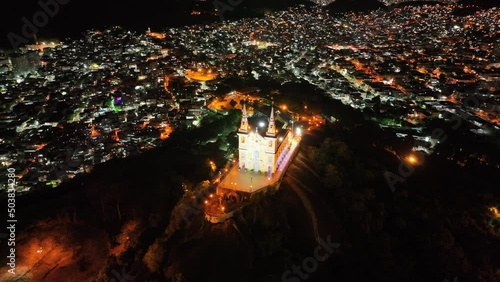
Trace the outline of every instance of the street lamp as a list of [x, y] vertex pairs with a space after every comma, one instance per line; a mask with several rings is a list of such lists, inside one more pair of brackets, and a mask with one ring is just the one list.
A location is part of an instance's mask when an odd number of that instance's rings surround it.
[[414, 165], [418, 164], [419, 160], [412, 154], [412, 155], [407, 156], [406, 160], [411, 164]]

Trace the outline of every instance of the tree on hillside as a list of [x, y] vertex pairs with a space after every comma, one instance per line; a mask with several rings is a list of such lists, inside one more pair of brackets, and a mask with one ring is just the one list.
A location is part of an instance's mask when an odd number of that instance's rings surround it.
[[326, 187], [330, 189], [341, 188], [343, 183], [342, 180], [341, 173], [336, 166], [332, 165], [333, 164], [328, 164], [325, 169], [325, 178], [324, 176], [323, 182]]
[[238, 103], [233, 99], [231, 99], [230, 104], [231, 107], [234, 108], [235, 108], [235, 107]]

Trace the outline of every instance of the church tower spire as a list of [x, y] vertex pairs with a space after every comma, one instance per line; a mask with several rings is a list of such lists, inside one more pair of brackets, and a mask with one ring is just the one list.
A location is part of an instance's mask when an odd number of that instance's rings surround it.
[[268, 136], [272, 136], [272, 137], [276, 136], [276, 129], [274, 115], [274, 106], [272, 106], [271, 112], [268, 129], [266, 135]]
[[244, 104], [243, 107], [243, 113], [240, 127], [239, 131], [243, 133], [247, 133], [249, 128], [248, 127], [248, 118], [246, 108], [246, 104]]

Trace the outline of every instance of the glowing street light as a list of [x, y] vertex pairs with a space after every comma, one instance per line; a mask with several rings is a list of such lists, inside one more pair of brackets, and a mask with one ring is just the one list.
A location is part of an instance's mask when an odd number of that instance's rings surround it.
[[493, 215], [494, 218], [500, 218], [500, 213], [498, 209], [499, 208], [494, 207], [490, 207], [489, 210]]
[[413, 155], [410, 155], [406, 157], [406, 159], [410, 164], [415, 165], [419, 163], [419, 161], [417, 157]]
[[213, 161], [209, 161], [209, 164], [213, 172], [214, 171], [215, 172], [217, 168], [214, 162]]

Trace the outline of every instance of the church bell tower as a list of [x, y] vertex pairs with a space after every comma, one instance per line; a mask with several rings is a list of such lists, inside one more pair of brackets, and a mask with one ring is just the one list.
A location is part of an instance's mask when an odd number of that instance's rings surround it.
[[276, 135], [276, 128], [274, 116], [274, 107], [272, 107], [271, 112], [268, 129], [266, 133], [266, 136], [275, 137]]
[[248, 122], [248, 118], [246, 108], [246, 104], [244, 104], [243, 107], [243, 113], [241, 123], [239, 130], [239, 132], [244, 133], [248, 133], [249, 127]]
[[250, 130], [248, 122], [248, 117], [246, 108], [246, 104], [244, 104], [243, 107], [243, 113], [241, 122], [240, 127], [237, 134], [238, 134], [239, 142], [239, 168], [243, 170], [244, 169], [246, 168], [248, 162], [247, 158], [249, 155], [248, 151], [249, 149], [249, 132]]

